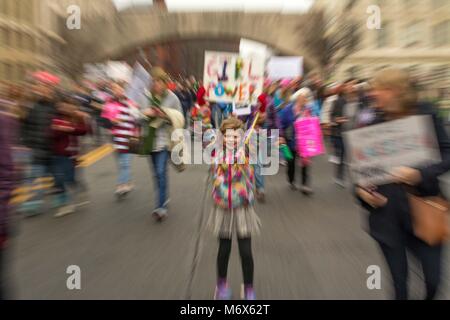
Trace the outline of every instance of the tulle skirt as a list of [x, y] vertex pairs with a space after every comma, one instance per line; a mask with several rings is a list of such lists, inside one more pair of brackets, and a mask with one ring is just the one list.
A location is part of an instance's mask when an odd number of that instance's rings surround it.
[[261, 222], [254, 209], [252, 206], [233, 209], [223, 209], [214, 205], [211, 211], [207, 224], [208, 228], [212, 231], [215, 236], [225, 239], [232, 239], [233, 235], [237, 234], [238, 238], [248, 238], [259, 234]]

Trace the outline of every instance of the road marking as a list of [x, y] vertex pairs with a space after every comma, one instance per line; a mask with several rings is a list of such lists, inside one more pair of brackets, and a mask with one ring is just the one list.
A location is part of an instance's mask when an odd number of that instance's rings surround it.
[[113, 152], [114, 152], [114, 147], [110, 144], [106, 144], [86, 154], [79, 158], [80, 163], [79, 163], [78, 167], [82, 167], [83, 168], [88, 167], [92, 165], [107, 156]]
[[[28, 186], [22, 186], [13, 190], [10, 205], [18, 205], [27, 201], [33, 197], [33, 193], [37, 191], [43, 190], [47, 190], [53, 187], [54, 183], [53, 177], [42, 177], [34, 180], [32, 187]], [[78, 167], [84, 168], [92, 165], [110, 154], [114, 151], [114, 147], [110, 144], [106, 144], [89, 152], [83, 155], [78, 158], [79, 162]]]

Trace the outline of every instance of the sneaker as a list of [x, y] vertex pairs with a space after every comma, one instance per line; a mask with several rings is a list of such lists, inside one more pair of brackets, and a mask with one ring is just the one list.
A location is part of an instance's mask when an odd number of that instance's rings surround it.
[[135, 188], [134, 185], [131, 184], [127, 184], [123, 186], [123, 192], [126, 193], [126, 194], [131, 192], [134, 191]]
[[313, 190], [309, 187], [305, 186], [302, 186], [300, 189], [301, 192], [305, 195], [309, 195], [313, 194]]
[[256, 198], [259, 202], [264, 203], [265, 201], [265, 193], [263, 189], [259, 189], [261, 190], [256, 190]]
[[123, 197], [127, 195], [126, 189], [125, 188], [127, 187], [123, 186], [118, 186], [116, 189], [115, 194], [118, 199], [122, 199]]
[[76, 201], [75, 205], [78, 207], [84, 206], [90, 204], [90, 199], [88, 193], [83, 191], [84, 192], [79, 192], [76, 196], [75, 203]]
[[60, 208], [66, 205], [67, 205], [68, 199], [67, 194], [65, 193], [57, 193], [56, 195], [55, 193], [52, 203], [51, 208], [54, 209]]
[[214, 296], [214, 300], [230, 300], [232, 296], [231, 289], [229, 288], [227, 283], [223, 283], [225, 284], [218, 284], [216, 287]]
[[36, 200], [32, 201], [29, 201], [22, 204], [20, 208], [20, 212], [25, 216], [23, 217], [32, 217], [43, 214], [44, 212], [44, 201], [40, 200]]
[[56, 218], [62, 217], [73, 213], [75, 212], [75, 206], [73, 205], [67, 205], [65, 206], [60, 208], [54, 216]]
[[346, 187], [345, 182], [341, 179], [334, 179], [334, 183], [343, 188], [344, 188]]
[[294, 183], [290, 183], [290, 186], [291, 190], [296, 191], [298, 190], [298, 186]]
[[256, 295], [253, 287], [249, 286], [244, 286], [243, 284], [242, 289], [241, 298], [244, 300], [252, 301], [256, 300]]
[[152, 214], [153, 217], [156, 221], [161, 222], [166, 219], [167, 219], [168, 213], [167, 214], [167, 209], [163, 208], [158, 208], [154, 210]]
[[340, 161], [338, 157], [334, 156], [330, 156], [329, 158], [329, 162], [335, 164], [340, 164]]

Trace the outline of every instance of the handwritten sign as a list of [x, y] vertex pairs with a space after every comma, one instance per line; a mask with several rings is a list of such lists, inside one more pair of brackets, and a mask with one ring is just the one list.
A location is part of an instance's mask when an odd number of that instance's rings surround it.
[[294, 125], [296, 135], [297, 149], [302, 157], [309, 158], [313, 157], [318, 156], [324, 153], [324, 148], [322, 134], [320, 126], [320, 121], [318, 117], [305, 117], [297, 120]]
[[350, 131], [344, 133], [346, 152], [349, 162], [351, 177], [355, 184], [364, 185], [372, 184], [377, 185], [392, 183], [392, 176], [389, 174], [393, 168], [398, 166], [419, 167], [435, 163], [441, 160], [433, 125], [432, 120], [430, 116], [414, 116], [401, 119]]
[[253, 104], [257, 102], [257, 97], [262, 93], [264, 77], [264, 60], [260, 57], [242, 57], [235, 53], [218, 52], [206, 51], [205, 55], [204, 78], [204, 86], [207, 91], [207, 95], [210, 101], [218, 102], [235, 103], [236, 105]]

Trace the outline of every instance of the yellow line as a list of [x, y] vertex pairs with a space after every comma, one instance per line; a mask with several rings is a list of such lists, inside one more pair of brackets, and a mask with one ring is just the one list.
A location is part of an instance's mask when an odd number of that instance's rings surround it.
[[112, 147], [112, 145], [110, 144], [106, 144], [93, 150], [79, 157], [78, 160], [83, 161], [92, 157], [99, 153], [103, 152], [103, 151], [108, 149]]
[[33, 197], [33, 195], [29, 194], [25, 195], [22, 195], [13, 197], [10, 202], [11, 205], [17, 205], [25, 202]]
[[90, 166], [105, 157], [112, 153], [114, 151], [114, 147], [110, 144], [107, 144], [95, 150], [87, 156], [82, 159], [80, 165], [79, 163], [79, 167], [86, 167]]
[[[35, 180], [36, 185], [32, 187], [27, 186], [23, 186], [15, 189], [12, 193], [13, 196], [10, 202], [13, 205], [17, 205], [27, 201], [28, 200], [33, 197], [32, 191], [35, 191], [49, 189], [54, 185], [54, 181], [53, 177], [43, 177]], [[79, 167], [87, 167], [91, 165], [105, 157], [110, 154], [114, 151], [114, 147], [110, 144], [106, 144], [90, 152], [79, 157], [80, 162]]]

